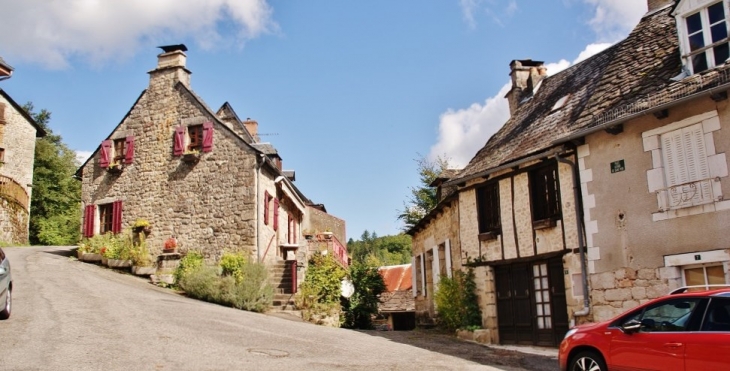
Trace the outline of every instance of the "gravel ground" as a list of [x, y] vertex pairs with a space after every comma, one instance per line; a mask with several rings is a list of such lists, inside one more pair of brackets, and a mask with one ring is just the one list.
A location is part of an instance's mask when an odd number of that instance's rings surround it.
[[[510, 349], [505, 349], [500, 346], [491, 347], [486, 345], [459, 339], [451, 333], [446, 333], [437, 329], [418, 329], [411, 331], [360, 331], [369, 335], [383, 337], [395, 342], [413, 346], [475, 362], [480, 364], [493, 366], [508, 371], [559, 371], [557, 356], [548, 356], [534, 353], [557, 354], [557, 350], [548, 348], [516, 347], [524, 349], [524, 351], [518, 351]], [[537, 352], [527, 353], [536, 348]]]

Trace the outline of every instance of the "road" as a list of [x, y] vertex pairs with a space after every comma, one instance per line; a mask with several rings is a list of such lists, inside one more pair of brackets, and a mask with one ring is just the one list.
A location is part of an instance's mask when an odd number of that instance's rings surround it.
[[14, 281], [13, 311], [10, 320], [0, 322], [0, 370], [286, 370], [498, 370], [493, 367], [443, 353], [394, 341], [372, 333], [322, 327], [267, 315], [237, 310], [187, 298], [172, 291], [151, 285], [144, 279], [74, 260], [68, 247], [5, 248], [10, 259]]

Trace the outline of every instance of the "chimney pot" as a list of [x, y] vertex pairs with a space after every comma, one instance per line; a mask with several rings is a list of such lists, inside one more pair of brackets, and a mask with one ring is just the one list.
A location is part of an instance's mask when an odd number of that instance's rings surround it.
[[505, 96], [508, 100], [510, 108], [510, 114], [514, 114], [521, 102], [524, 98], [533, 94], [535, 88], [541, 80], [547, 76], [547, 71], [543, 61], [534, 61], [529, 58], [524, 60], [513, 60], [510, 64], [510, 74], [512, 82], [512, 88]]

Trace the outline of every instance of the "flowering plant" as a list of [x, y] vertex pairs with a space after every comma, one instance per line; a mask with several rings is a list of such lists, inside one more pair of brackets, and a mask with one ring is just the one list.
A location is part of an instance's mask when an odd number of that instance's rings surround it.
[[164, 241], [164, 249], [167, 250], [171, 250], [176, 248], [177, 246], [177, 240], [173, 237], [171, 237]]

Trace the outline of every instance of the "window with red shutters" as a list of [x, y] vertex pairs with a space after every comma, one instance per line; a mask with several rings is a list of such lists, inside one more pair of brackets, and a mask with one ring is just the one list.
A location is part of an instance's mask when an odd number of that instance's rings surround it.
[[192, 125], [187, 128], [189, 141], [186, 150], [189, 151], [202, 151], [203, 147], [203, 125]]
[[112, 163], [116, 165], [120, 165], [125, 162], [126, 148], [126, 137], [121, 139], [116, 139], [113, 141], [114, 145], [113, 159]]
[[112, 228], [112, 232], [116, 234], [121, 233], [122, 229], [122, 201], [114, 201], [113, 204], [113, 211]]
[[100, 227], [99, 231], [101, 235], [109, 232], [113, 232], [112, 228], [113, 224], [114, 216], [114, 212], [113, 203], [108, 203], [110, 204], [105, 204], [99, 205], [99, 215], [100, 221], [99, 225]]

